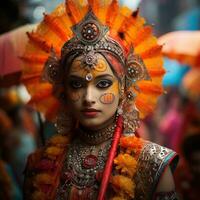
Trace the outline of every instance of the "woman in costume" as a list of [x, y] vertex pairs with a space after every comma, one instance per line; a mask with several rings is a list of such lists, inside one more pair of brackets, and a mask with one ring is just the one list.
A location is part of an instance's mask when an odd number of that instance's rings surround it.
[[49, 139], [44, 147], [33, 154], [29, 158], [25, 172], [24, 195], [25, 199], [81, 199], [94, 200], [111, 199], [115, 200], [122, 199], [177, 199], [173, 181], [172, 173], [177, 161], [177, 154], [171, 150], [135, 136], [139, 123], [139, 118], [142, 118], [152, 110], [157, 98], [162, 92], [161, 82], [164, 71], [162, 67], [161, 48], [157, 43], [151, 32], [151, 27], [146, 25], [144, 20], [137, 12], [133, 12], [126, 7], [120, 7], [117, 1], [76, 1], [70, 0], [59, 6], [52, 14], [44, 16], [44, 21], [40, 24], [35, 32], [28, 33], [29, 40], [24, 57], [24, 71], [22, 79], [26, 85], [32, 97], [30, 102], [45, 114], [48, 119], [55, 120], [58, 134]]

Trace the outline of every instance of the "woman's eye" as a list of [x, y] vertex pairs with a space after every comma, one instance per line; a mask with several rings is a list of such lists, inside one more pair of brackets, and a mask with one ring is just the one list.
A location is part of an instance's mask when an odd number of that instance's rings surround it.
[[112, 81], [108, 80], [102, 80], [98, 82], [96, 86], [99, 88], [103, 89], [106, 88], [110, 87], [112, 85]]
[[74, 81], [76, 80], [70, 82], [70, 87], [74, 89], [78, 89], [83, 87], [83, 86], [82, 82], [78, 81]]

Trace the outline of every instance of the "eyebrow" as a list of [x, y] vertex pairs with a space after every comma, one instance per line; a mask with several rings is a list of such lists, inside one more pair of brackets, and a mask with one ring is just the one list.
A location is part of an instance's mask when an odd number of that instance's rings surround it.
[[[108, 77], [113, 78], [115, 77], [109, 74], [104, 74], [102, 75], [96, 76], [95, 79], [99, 79]], [[76, 75], [70, 75], [69, 78], [80, 79], [85, 80], [85, 77], [83, 77]]]

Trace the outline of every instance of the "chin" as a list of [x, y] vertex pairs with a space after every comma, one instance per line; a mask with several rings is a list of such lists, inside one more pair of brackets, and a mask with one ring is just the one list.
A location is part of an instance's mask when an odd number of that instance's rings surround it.
[[100, 121], [97, 122], [96, 120], [89, 120], [81, 122], [80, 123], [87, 128], [97, 128], [97, 127], [102, 125], [103, 124], [98, 122]]
[[99, 127], [103, 125], [104, 123], [104, 121], [103, 121], [98, 118], [90, 118], [86, 119], [80, 120], [80, 122], [83, 126], [87, 128], [94, 129]]

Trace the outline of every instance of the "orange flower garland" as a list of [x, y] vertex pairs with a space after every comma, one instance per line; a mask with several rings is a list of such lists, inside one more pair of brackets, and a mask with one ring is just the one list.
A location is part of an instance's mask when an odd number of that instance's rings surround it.
[[133, 181], [129, 178], [125, 176], [121, 175], [116, 175], [112, 177], [111, 176], [111, 181], [113, 189], [118, 193], [118, 198], [121, 197], [121, 199], [127, 199], [127, 197], [132, 198], [134, 198], [134, 193], [135, 185], [134, 181]]
[[[30, 192], [31, 199], [36, 200], [46, 200], [48, 197], [48, 200], [54, 200], [56, 193], [57, 186], [58, 187], [61, 174], [62, 166], [67, 149], [67, 146], [70, 142], [70, 137], [66, 135], [54, 135], [48, 142], [46, 147], [41, 151], [36, 152], [29, 160], [28, 165], [29, 170], [33, 170], [34, 174], [28, 181], [31, 185], [33, 192]], [[120, 152], [114, 160], [116, 174], [110, 177], [110, 183], [113, 189], [116, 193], [118, 194], [111, 199], [114, 200], [118, 200], [133, 199], [135, 195], [135, 190], [136, 184], [134, 178], [137, 168], [137, 156], [141, 150], [144, 142], [140, 138], [134, 137], [136, 136], [126, 137], [122, 136], [120, 139]]]
[[126, 154], [120, 154], [115, 158], [114, 162], [117, 166], [116, 167], [117, 170], [121, 171], [121, 173], [129, 175], [132, 178], [136, 171], [137, 162], [131, 155], [124, 153]]
[[137, 157], [142, 148], [144, 141], [139, 138], [135, 136], [126, 137], [122, 136], [120, 140], [120, 151], [121, 151], [114, 160], [115, 168], [117, 173], [118, 174], [111, 177], [110, 182], [114, 190], [114, 191], [118, 194], [111, 199], [114, 200], [118, 200], [133, 199], [135, 195], [135, 190], [136, 184], [134, 180], [134, 176], [136, 172], [137, 168]]
[[66, 148], [70, 141], [70, 137], [66, 135], [55, 135], [48, 141], [46, 147], [40, 151], [39, 151], [35, 153], [29, 158], [28, 164], [28, 168], [32, 173], [33, 171], [33, 175], [29, 177], [25, 184], [26, 187], [26, 183], [30, 183], [30, 194], [26, 194], [31, 196], [30, 199], [36, 200], [53, 200], [55, 197], [56, 192], [55, 191], [59, 184], [62, 167], [62, 165], [66, 151]]

